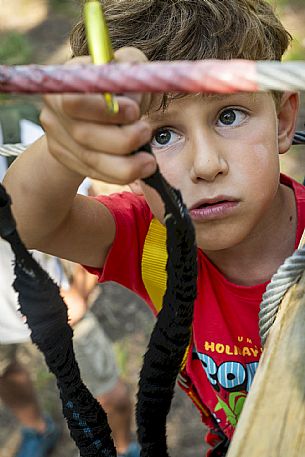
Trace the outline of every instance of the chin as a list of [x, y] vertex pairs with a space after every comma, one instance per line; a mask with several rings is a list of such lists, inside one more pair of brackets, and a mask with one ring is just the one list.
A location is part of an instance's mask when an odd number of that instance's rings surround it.
[[222, 233], [217, 234], [216, 230], [211, 236], [205, 236], [201, 233], [202, 234], [196, 234], [196, 242], [198, 247], [203, 251], [216, 251], [227, 250], [233, 248], [238, 245], [242, 242], [244, 238], [241, 234], [235, 233], [229, 234], [231, 233], [221, 231]]

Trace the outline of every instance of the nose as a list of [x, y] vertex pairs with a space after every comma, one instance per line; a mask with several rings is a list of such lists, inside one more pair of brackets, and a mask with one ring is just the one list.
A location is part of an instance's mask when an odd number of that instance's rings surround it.
[[208, 138], [202, 134], [196, 137], [190, 146], [192, 150], [191, 153], [192, 161], [190, 171], [192, 181], [196, 182], [201, 181], [213, 182], [219, 175], [226, 175], [228, 172], [228, 163], [219, 143], [216, 138]]

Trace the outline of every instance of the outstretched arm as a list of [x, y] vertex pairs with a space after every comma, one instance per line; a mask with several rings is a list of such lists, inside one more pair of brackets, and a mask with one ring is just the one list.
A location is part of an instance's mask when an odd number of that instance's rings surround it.
[[[80, 263], [96, 267], [101, 267], [115, 236], [115, 224], [109, 211], [100, 203], [82, 196], [76, 196], [77, 188], [86, 176], [112, 183], [125, 184], [149, 175], [153, 172], [156, 166], [154, 158], [145, 152], [130, 156], [130, 153], [149, 141], [151, 137], [151, 130], [147, 123], [140, 119], [140, 108], [137, 102], [126, 97], [118, 97], [120, 112], [116, 115], [109, 115], [102, 95], [70, 95], [46, 96], [41, 120], [46, 132], [46, 137], [39, 140], [26, 151], [12, 166], [6, 176], [4, 183], [13, 200], [13, 211], [17, 221], [19, 233], [28, 247], [33, 248]], [[145, 59], [136, 49], [120, 50], [120, 60], [138, 60]]]
[[[28, 247], [33, 248], [77, 262], [98, 266], [103, 264], [103, 256], [107, 251], [113, 240], [115, 228], [112, 217], [106, 208], [94, 200], [81, 196], [76, 196], [77, 190], [84, 177], [72, 171], [57, 161], [49, 152], [45, 138], [42, 138], [28, 149], [10, 168], [3, 182], [13, 201], [13, 210], [21, 236]], [[97, 252], [96, 244], [99, 239], [99, 252]]]

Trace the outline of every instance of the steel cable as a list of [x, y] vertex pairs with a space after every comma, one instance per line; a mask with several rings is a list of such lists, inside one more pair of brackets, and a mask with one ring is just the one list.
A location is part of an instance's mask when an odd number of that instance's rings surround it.
[[305, 270], [305, 246], [304, 248], [296, 250], [292, 256], [286, 259], [283, 265], [281, 265], [276, 274], [273, 276], [271, 281], [268, 285], [266, 291], [263, 296], [260, 306], [259, 321], [260, 335], [263, 346], [265, 344], [271, 328], [276, 318], [280, 304], [286, 293], [299, 279]]

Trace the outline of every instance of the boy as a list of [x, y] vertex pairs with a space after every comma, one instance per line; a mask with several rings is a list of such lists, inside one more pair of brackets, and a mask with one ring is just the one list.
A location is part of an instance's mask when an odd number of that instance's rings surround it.
[[[84, 264], [103, 281], [114, 280], [135, 291], [157, 312], [160, 305], [160, 284], [150, 284], [160, 273], [159, 261], [163, 256], [164, 244], [157, 245], [156, 257], [145, 265], [148, 238], [163, 233], [163, 205], [156, 193], [142, 183], [141, 179], [153, 173], [157, 163], [170, 184], [180, 189], [195, 226], [198, 249], [198, 296], [195, 303], [192, 344], [182, 376], [182, 385], [200, 409], [204, 421], [222, 437], [231, 438], [257, 366], [261, 351], [258, 329], [258, 314], [261, 297], [272, 275], [297, 246], [305, 225], [305, 192], [303, 187], [288, 177], [280, 176], [278, 154], [287, 152], [291, 144], [298, 107], [298, 95], [294, 93], [274, 94], [267, 93], [251, 94], [240, 93], [233, 95], [156, 96], [151, 99], [119, 97], [120, 113], [114, 117], [108, 114], [100, 95], [70, 95], [46, 97], [42, 118], [47, 136], [16, 161], [4, 183], [13, 200], [13, 208], [20, 232], [27, 245]], [[105, 13], [118, 60], [144, 60], [143, 54], [135, 49], [118, 49], [124, 46], [137, 46], [150, 60], [165, 60], [218, 58], [222, 59], [243, 58], [258, 60], [280, 60], [291, 39], [265, 0], [166, 0], [145, 0], [138, 2], [123, 1], [105, 1]], [[124, 184], [129, 183], [133, 193], [90, 199], [75, 196], [77, 188], [86, 175], [109, 182]], [[88, 53], [83, 25], [79, 24], [73, 31], [71, 41], [75, 57]], [[150, 140], [156, 159], [145, 153], [129, 155]]]

